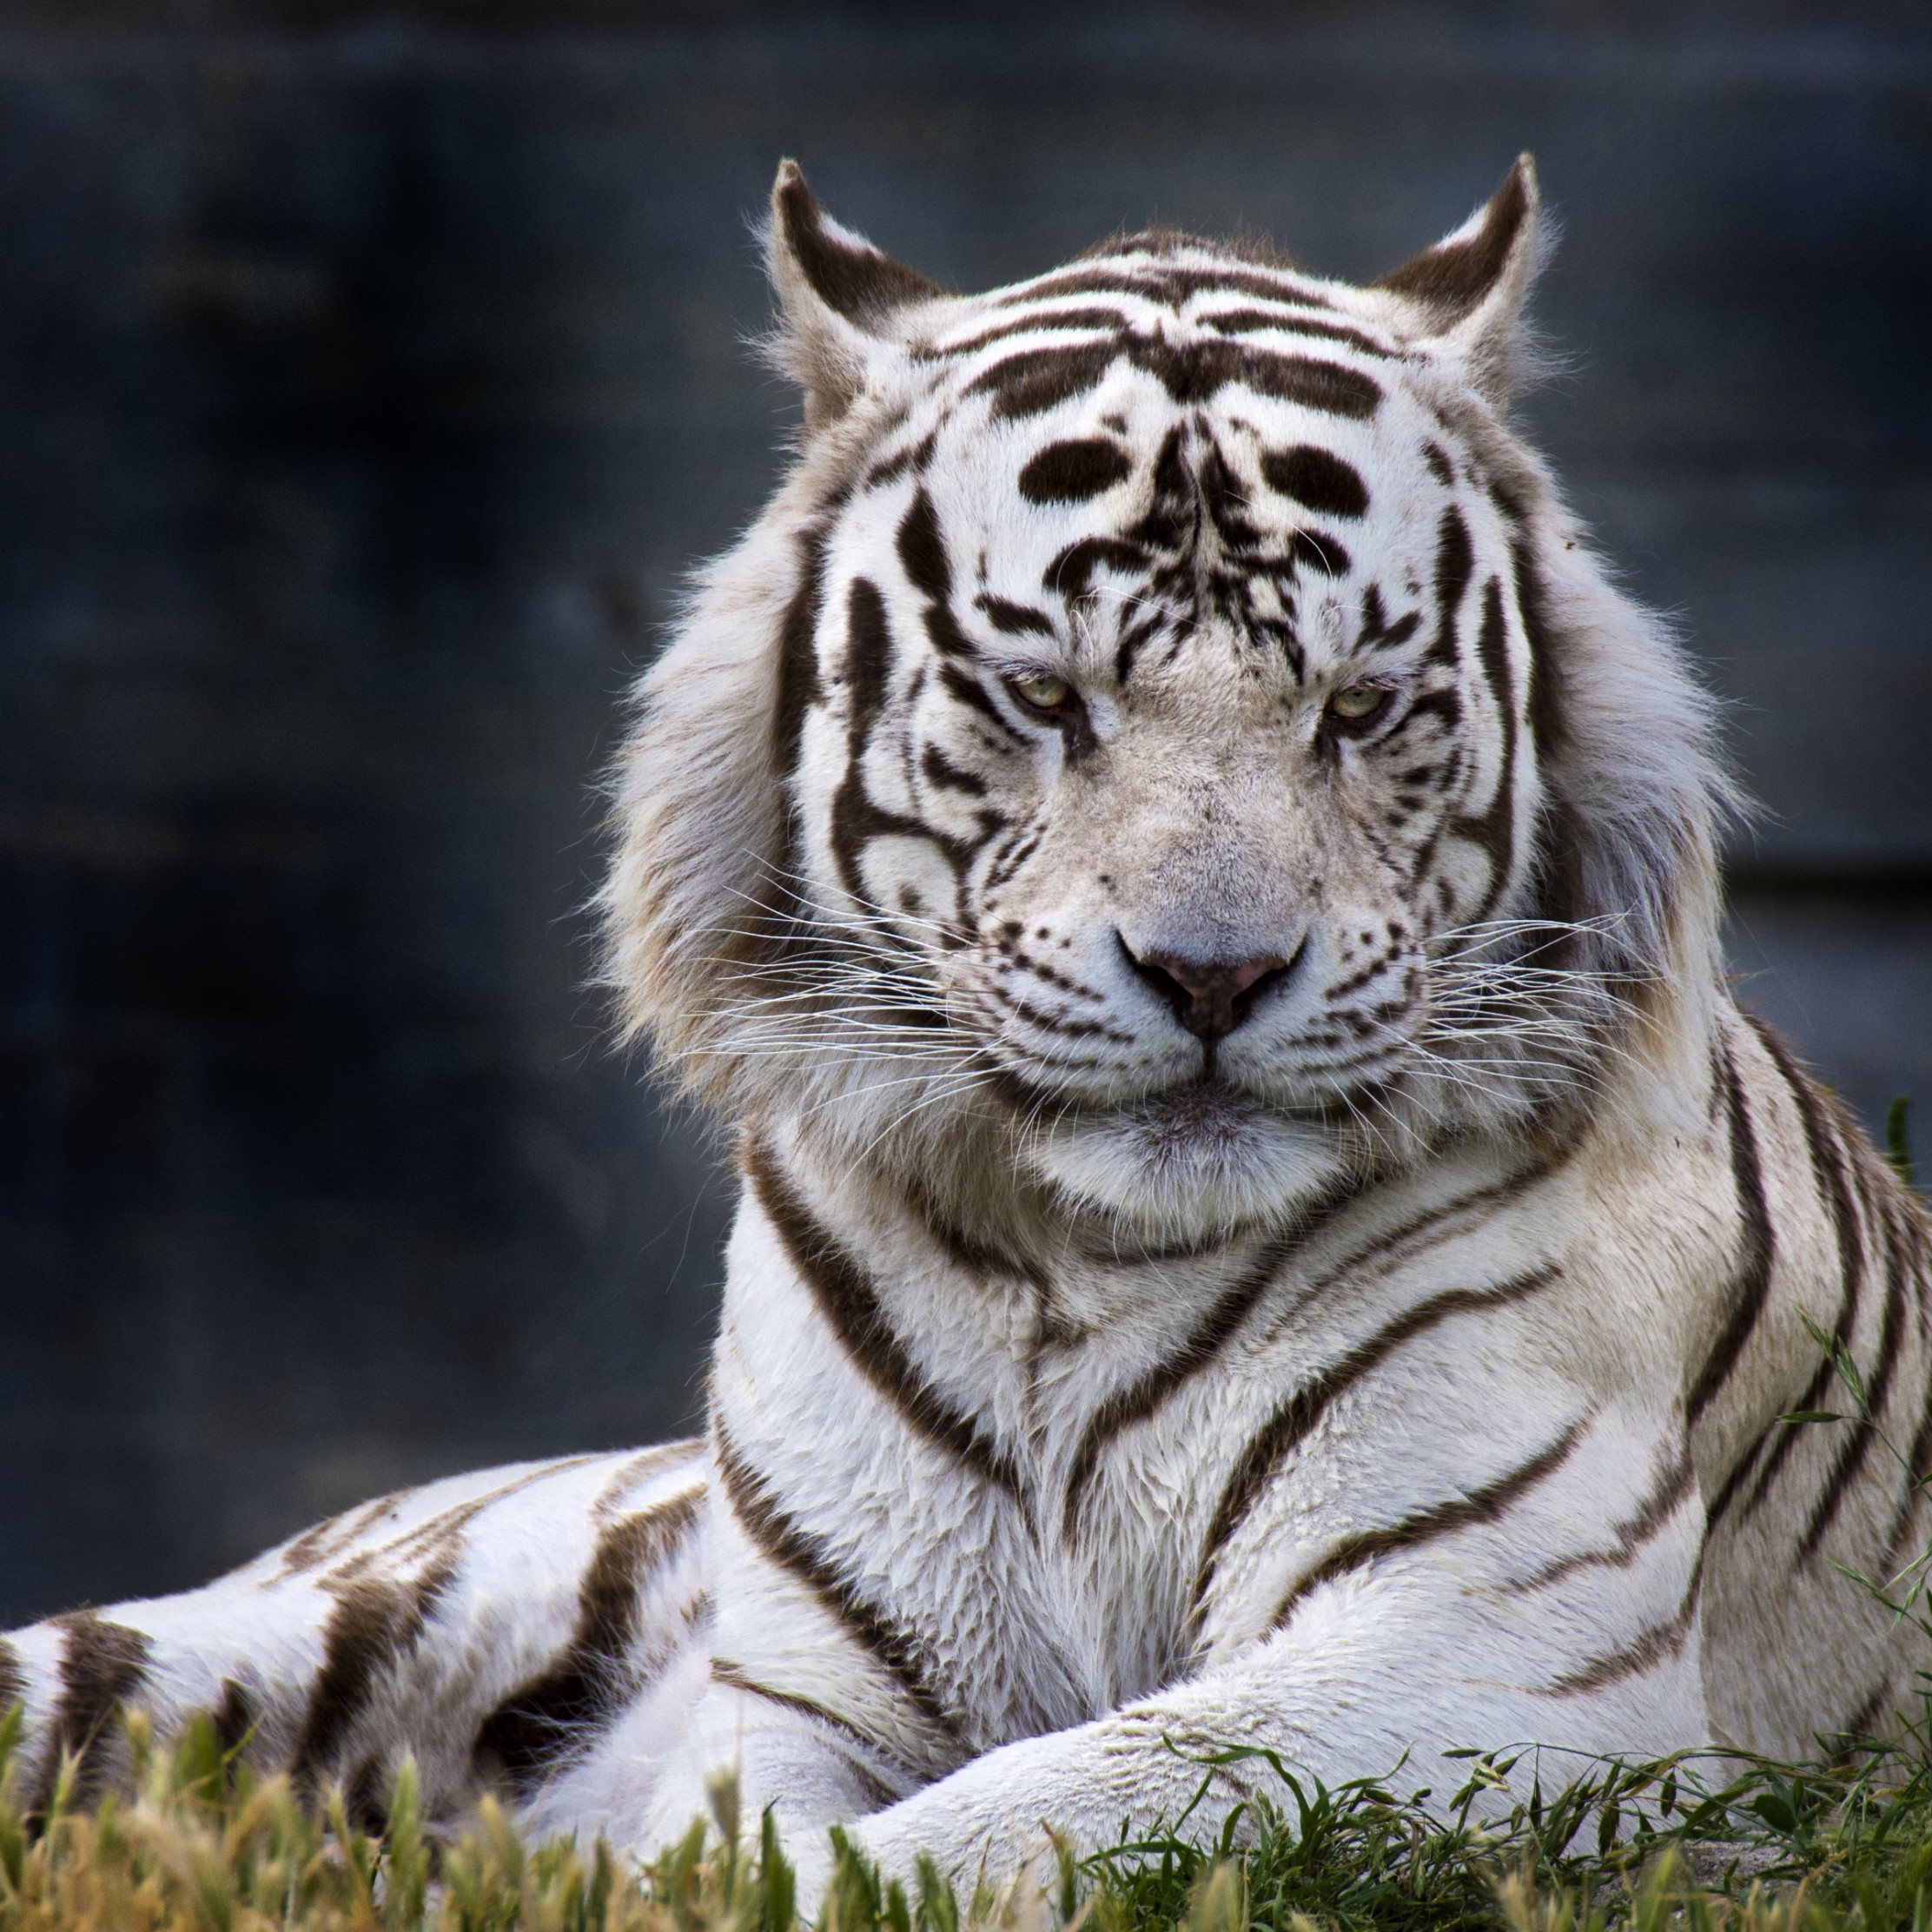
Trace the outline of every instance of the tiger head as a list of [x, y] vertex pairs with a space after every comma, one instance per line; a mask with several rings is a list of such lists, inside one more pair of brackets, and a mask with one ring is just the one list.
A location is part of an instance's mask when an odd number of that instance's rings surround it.
[[789, 1113], [860, 1151], [927, 1162], [948, 1147], [1065, 1205], [1182, 1233], [1294, 1213], [1313, 1193], [1468, 1133], [1518, 1133], [1687, 1047], [1713, 973], [1712, 810], [1723, 796], [1704, 703], [1660, 627], [1611, 588], [1506, 413], [1525, 360], [1520, 317], [1537, 255], [1537, 185], [1526, 156], [1466, 224], [1370, 288], [1314, 279], [1277, 259], [1161, 231], [1121, 240], [1058, 271], [980, 296], [950, 297], [825, 216], [789, 162], [776, 183], [768, 253], [784, 318], [773, 353], [804, 390], [806, 433], [794, 468], [752, 533], [702, 578], [680, 635], [645, 678], [619, 785], [620, 850], [605, 896], [613, 972], [630, 1015], [686, 1081], [733, 1115]]

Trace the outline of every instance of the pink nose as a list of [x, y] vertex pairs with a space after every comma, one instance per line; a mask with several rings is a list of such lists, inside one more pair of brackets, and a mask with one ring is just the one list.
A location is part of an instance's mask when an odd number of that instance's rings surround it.
[[1136, 954], [1122, 939], [1122, 950], [1137, 973], [1167, 999], [1183, 1026], [1210, 1043], [1234, 1030], [1247, 1016], [1255, 989], [1287, 970], [1289, 961], [1273, 954], [1237, 961], [1194, 960], [1156, 948]]

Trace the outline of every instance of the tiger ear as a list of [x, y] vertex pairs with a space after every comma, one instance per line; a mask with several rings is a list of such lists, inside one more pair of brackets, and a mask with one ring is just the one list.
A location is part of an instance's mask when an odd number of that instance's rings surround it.
[[808, 433], [838, 419], [862, 387], [897, 309], [938, 296], [941, 289], [824, 214], [794, 161], [781, 161], [774, 185], [766, 246], [769, 269], [785, 324], [777, 347], [777, 361], [804, 389]]
[[1523, 312], [1539, 264], [1540, 202], [1533, 159], [1523, 153], [1491, 197], [1456, 230], [1372, 285], [1406, 299], [1420, 324], [1413, 339], [1438, 347], [1466, 366], [1475, 386], [1497, 404], [1505, 403], [1523, 381], [1528, 355]]

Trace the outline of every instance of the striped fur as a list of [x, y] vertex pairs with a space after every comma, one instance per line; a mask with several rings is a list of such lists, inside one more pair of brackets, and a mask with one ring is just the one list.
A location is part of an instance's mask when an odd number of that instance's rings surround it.
[[[469, 1477], [352, 1512], [198, 1594], [43, 1624], [0, 1648], [0, 1685], [24, 1695], [40, 1790], [71, 1751], [90, 1790], [115, 1775], [114, 1704], [207, 1711], [251, 1757], [373, 1806], [406, 1748], [445, 1817], [496, 1788], [531, 1822], [649, 1848], [684, 1829], [722, 1765], [777, 1810], [810, 1866], [833, 1818], [898, 1870], [923, 1847], [963, 1872], [1028, 1857], [1046, 1818], [1090, 1841], [1183, 1808], [1207, 1748], [1263, 1743], [1335, 1779], [1465, 1743], [1651, 1753], [1712, 1742], [1799, 1754], [1890, 1724], [1922, 1658], [1841, 1570], [1889, 1575], [1925, 1545], [1916, 1480], [1932, 1464], [1925, 1220], [1848, 1118], [1724, 993], [1717, 954], [1712, 818], [1727, 802], [1700, 698], [1661, 629], [1615, 591], [1508, 416], [1538, 221], [1526, 162], [1460, 231], [1367, 289], [1172, 234], [1140, 235], [990, 295], [949, 297], [824, 216], [789, 165], [776, 188], [771, 259], [785, 317], [772, 354], [805, 390], [807, 437], [766, 516], [698, 585], [680, 635], [645, 681], [622, 772], [608, 912], [613, 982], [670, 1073], [738, 1125], [743, 1180], [704, 1442]], [[1808, 1318], [1859, 1364], [1873, 1418], [1805, 1429], [1777, 1419], [1834, 1399]]]

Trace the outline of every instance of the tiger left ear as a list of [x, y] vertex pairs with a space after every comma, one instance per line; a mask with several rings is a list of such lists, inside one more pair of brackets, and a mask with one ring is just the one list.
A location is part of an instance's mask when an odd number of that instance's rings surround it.
[[1538, 266], [1540, 203], [1533, 159], [1522, 154], [1489, 200], [1452, 233], [1372, 285], [1402, 297], [1413, 306], [1419, 326], [1414, 338], [1439, 347], [1466, 365], [1476, 386], [1498, 404], [1505, 401], [1521, 380], [1524, 344], [1523, 312]]
[[941, 295], [938, 287], [826, 215], [811, 192], [796, 162], [782, 161], [774, 183], [766, 248], [769, 269], [785, 324], [777, 346], [778, 361], [804, 388], [807, 431], [815, 431], [841, 416], [859, 391], [899, 308]]

